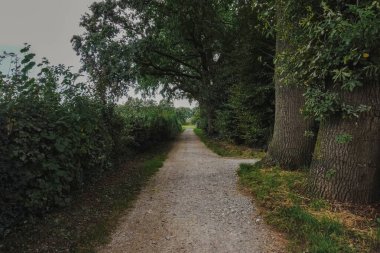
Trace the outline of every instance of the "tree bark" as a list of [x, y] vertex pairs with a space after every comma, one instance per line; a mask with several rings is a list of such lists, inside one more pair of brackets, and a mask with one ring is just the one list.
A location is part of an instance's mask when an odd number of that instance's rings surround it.
[[210, 137], [211, 136], [215, 134], [214, 122], [215, 118], [215, 112], [212, 108], [208, 107], [206, 109], [207, 126], [207, 133]]
[[[306, 166], [310, 164], [315, 143], [315, 137], [306, 137], [305, 132], [310, 131], [315, 132], [317, 128], [314, 120], [306, 119], [301, 113], [301, 109], [304, 104], [303, 89], [296, 87], [297, 84], [285, 84], [286, 73], [282, 75], [280, 74], [282, 65], [286, 59], [276, 61], [275, 72], [275, 120], [273, 136], [269, 146], [267, 156], [264, 161], [270, 164], [277, 164], [286, 169], [297, 169]], [[292, 35], [293, 25], [285, 17], [285, 11], [284, 0], [277, 0], [277, 27], [276, 50], [276, 58], [279, 59], [284, 52], [288, 52], [292, 50], [288, 43], [287, 38]]]
[[276, 106], [274, 132], [267, 154], [266, 161], [272, 164], [277, 164], [283, 168], [288, 169], [298, 169], [309, 165], [311, 161], [316, 138], [312, 136], [305, 136], [305, 133], [309, 132], [316, 133], [317, 126], [313, 120], [307, 119], [301, 114], [301, 107], [304, 105], [303, 90], [295, 87], [288, 87], [282, 86], [277, 80], [276, 85]]
[[[353, 92], [343, 94], [344, 101], [348, 104], [353, 105], [360, 105], [362, 104], [371, 106], [370, 112], [362, 113], [358, 119], [343, 119], [339, 117], [330, 118], [321, 124], [310, 172], [310, 190], [315, 196], [343, 202], [360, 203], [369, 203], [380, 199], [380, 86], [378, 82], [375, 84], [366, 84]], [[349, 139], [344, 141], [338, 139], [344, 135]]]

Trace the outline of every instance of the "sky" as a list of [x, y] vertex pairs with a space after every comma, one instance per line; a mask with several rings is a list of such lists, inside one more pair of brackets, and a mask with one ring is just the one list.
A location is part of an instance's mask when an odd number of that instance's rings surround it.
[[[37, 54], [37, 59], [44, 57], [48, 58], [52, 64], [64, 64], [68, 66], [74, 66], [73, 70], [78, 70], [80, 66], [79, 58], [72, 48], [70, 41], [73, 35], [79, 34], [83, 31], [79, 26], [80, 19], [83, 14], [88, 11], [88, 8], [95, 0], [0, 0], [0, 52], [7, 51], [18, 51], [26, 43], [31, 44], [33, 52]], [[189, 106], [188, 100], [178, 100], [174, 102], [176, 106]]]

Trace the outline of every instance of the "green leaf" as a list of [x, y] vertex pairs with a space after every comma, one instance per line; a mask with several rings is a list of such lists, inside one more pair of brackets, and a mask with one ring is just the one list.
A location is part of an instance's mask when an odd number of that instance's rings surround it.
[[30, 62], [25, 66], [23, 67], [21, 71], [24, 73], [26, 73], [33, 69], [33, 67], [37, 64], [34, 62]]
[[30, 54], [25, 55], [23, 60], [20, 62], [23, 64], [29, 63], [33, 58], [34, 60], [35, 55], [34, 53], [30, 53]]

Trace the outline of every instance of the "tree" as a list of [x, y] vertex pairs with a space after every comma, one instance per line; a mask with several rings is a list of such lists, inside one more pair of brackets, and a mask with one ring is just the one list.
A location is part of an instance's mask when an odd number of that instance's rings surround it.
[[180, 108], [176, 108], [176, 112], [177, 116], [179, 119], [181, 124], [185, 124], [190, 120], [194, 113], [192, 109], [188, 107], [178, 107]]
[[86, 72], [94, 86], [97, 95], [104, 104], [109, 104], [114, 102], [123, 95], [128, 89], [129, 85], [134, 79], [133, 75], [128, 71], [131, 67], [132, 62], [119, 55], [127, 56], [126, 48], [122, 46], [116, 38], [120, 33], [120, 29], [114, 21], [116, 17], [114, 12], [110, 11], [118, 6], [115, 1], [106, 1], [92, 4], [90, 9], [94, 15], [85, 14], [82, 18], [80, 25], [85, 29], [85, 33], [80, 36], [73, 36], [72, 40], [73, 48], [81, 58], [82, 66], [81, 71]]
[[217, 115], [215, 125], [218, 137], [233, 141], [238, 144], [243, 144], [260, 148], [265, 147], [273, 131], [274, 111], [274, 88], [273, 77], [274, 71], [273, 62], [275, 46], [275, 41], [273, 36], [268, 36], [262, 32], [258, 15], [257, 9], [252, 7], [252, 2], [238, 1], [236, 11], [233, 16], [233, 29], [231, 36], [235, 38], [233, 42], [227, 58], [219, 69], [218, 78], [223, 82], [228, 83], [226, 97], [225, 101], [220, 101], [217, 111]]
[[[224, 59], [223, 48], [225, 43], [228, 26], [226, 21], [232, 1], [202, 1], [195, 5], [192, 1], [147, 1], [143, 3], [137, 0], [121, 1], [107, 1], [95, 3], [91, 6], [91, 15], [87, 14], [83, 18], [81, 24], [86, 30], [84, 34], [73, 38], [74, 47], [82, 57], [83, 63], [87, 64], [86, 68], [97, 82], [100, 92], [104, 94], [104, 87], [113, 92], [113, 87], [126, 87], [138, 83], [139, 90], [155, 90], [161, 87], [163, 93], [169, 96], [185, 96], [198, 100], [208, 117], [208, 132], [213, 133], [214, 106], [223, 94], [220, 82], [216, 84], [215, 69]], [[111, 67], [104, 70], [104, 65]]]
[[295, 50], [290, 41], [291, 37], [297, 36], [297, 30], [294, 24], [301, 18], [292, 16], [292, 12], [300, 13], [305, 6], [302, 4], [293, 2], [287, 3], [283, 0], [276, 0], [276, 58], [275, 83], [275, 91], [276, 97], [274, 133], [267, 152], [266, 162], [277, 164], [284, 168], [290, 168], [294, 169], [310, 165], [315, 142], [315, 138], [306, 136], [307, 133], [316, 131], [316, 125], [312, 119], [307, 119], [301, 114], [301, 110], [304, 104], [304, 97], [303, 99], [304, 88], [297, 87], [299, 80], [294, 79], [290, 80], [288, 77], [288, 73], [283, 71], [284, 64], [286, 66], [287, 59], [284, 55], [292, 54]]
[[302, 27], [303, 33], [299, 37], [300, 45], [297, 51], [293, 56], [289, 56], [289, 65], [286, 69], [291, 70], [293, 74], [307, 89], [306, 96], [305, 111], [307, 115], [320, 121], [320, 128], [311, 166], [309, 187], [311, 192], [316, 196], [345, 202], [364, 203], [372, 202], [380, 198], [380, 118], [379, 114], [380, 106], [380, 88], [379, 84], [380, 58], [379, 44], [380, 36], [380, 6], [378, 2], [364, 1], [359, 4], [354, 0], [350, 6], [349, 1], [338, 4], [332, 0], [330, 4], [321, 4], [319, 11], [314, 11], [305, 19]]

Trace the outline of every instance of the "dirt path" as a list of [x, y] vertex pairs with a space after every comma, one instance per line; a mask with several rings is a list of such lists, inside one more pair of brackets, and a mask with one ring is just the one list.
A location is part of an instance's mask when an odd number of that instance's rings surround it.
[[113, 235], [111, 243], [100, 249], [99, 252], [144, 252], [194, 252], [198, 253], [207, 252], [221, 253], [226, 252], [234, 253], [253, 252], [282, 252], [273, 245], [275, 240], [256, 212], [249, 197], [245, 196], [238, 191], [236, 183], [236, 170], [240, 162], [254, 162], [254, 160], [228, 159], [219, 157], [206, 148], [195, 135], [192, 130], [186, 130], [175, 144], [165, 164], [149, 183], [140, 195], [134, 206], [121, 221], [119, 226]]

